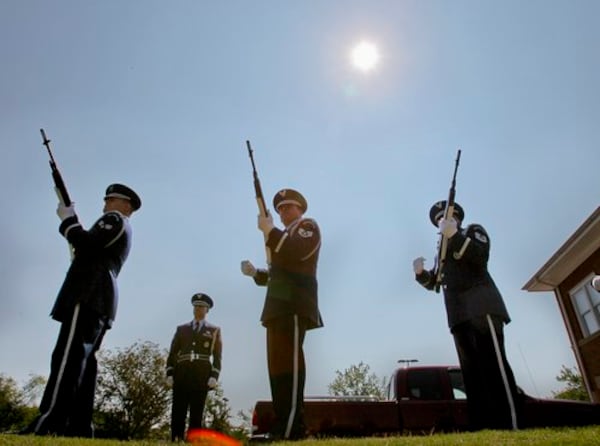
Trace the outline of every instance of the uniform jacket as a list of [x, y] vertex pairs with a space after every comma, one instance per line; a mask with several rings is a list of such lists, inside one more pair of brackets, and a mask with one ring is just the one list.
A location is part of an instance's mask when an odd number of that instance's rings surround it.
[[[500, 318], [507, 324], [510, 319], [501, 295], [487, 269], [490, 247], [490, 241], [487, 233], [481, 225], [471, 224], [465, 229], [459, 228], [458, 232], [448, 240], [448, 247], [445, 264], [442, 276], [442, 282], [449, 327], [452, 328], [463, 322], [489, 314]], [[426, 271], [416, 276], [416, 280], [429, 290], [433, 289], [435, 284], [436, 269]]]
[[182, 325], [178, 326], [172, 341], [167, 361], [166, 376], [173, 376], [175, 383], [183, 383], [191, 388], [205, 386], [209, 378], [213, 377], [218, 380], [221, 368], [222, 348], [221, 332], [219, 327], [204, 320], [200, 331], [193, 331], [193, 321]]
[[77, 303], [85, 306], [106, 319], [109, 329], [116, 315], [118, 299], [117, 277], [129, 253], [131, 244], [131, 229], [128, 218], [118, 211], [106, 212], [87, 232], [80, 224], [77, 216], [69, 217], [62, 222], [59, 228], [60, 233], [68, 240], [74, 251], [74, 256], [66, 277], [56, 299], [51, 315], [54, 319], [62, 322], [64, 318], [69, 316]]
[[271, 264], [269, 270], [259, 270], [254, 278], [255, 282], [259, 285], [267, 285], [267, 292], [261, 318], [263, 325], [268, 325], [269, 321], [281, 316], [295, 314], [304, 319], [307, 329], [322, 327], [323, 323], [318, 306], [318, 287], [316, 275], [317, 265], [321, 241], [321, 237], [318, 225], [312, 218], [299, 218], [283, 230], [274, 227], [269, 234], [266, 244], [271, 252]]

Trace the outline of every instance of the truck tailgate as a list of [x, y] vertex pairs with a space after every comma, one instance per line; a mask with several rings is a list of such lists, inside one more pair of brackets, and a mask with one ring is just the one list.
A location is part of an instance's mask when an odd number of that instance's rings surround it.
[[305, 419], [309, 433], [317, 432], [334, 435], [370, 435], [376, 433], [382, 433], [397, 432], [401, 429], [398, 422], [398, 412], [397, 403], [393, 401], [366, 402], [362, 401], [336, 402], [330, 401], [311, 401], [305, 403]]
[[[304, 403], [305, 424], [309, 435], [361, 436], [398, 432], [402, 429], [398, 421], [398, 410], [397, 403], [393, 401], [329, 401], [309, 400]], [[270, 401], [259, 401], [255, 408], [253, 434], [255, 435], [267, 433], [273, 424], [274, 416]]]

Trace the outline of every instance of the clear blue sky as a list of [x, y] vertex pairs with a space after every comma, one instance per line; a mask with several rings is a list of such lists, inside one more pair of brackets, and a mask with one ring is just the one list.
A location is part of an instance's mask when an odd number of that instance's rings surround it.
[[[562, 365], [576, 365], [553, 294], [523, 292], [522, 286], [599, 204], [600, 126], [599, 1], [351, 1], [69, 1], [7, 0], [0, 2], [0, 110], [2, 217], [0, 272], [2, 308], [0, 319], [0, 372], [24, 382], [30, 374], [46, 375], [59, 326], [47, 316], [70, 261], [66, 244], [57, 231], [56, 201], [39, 129], [45, 128], [81, 220], [88, 227], [101, 215], [103, 190], [110, 182], [124, 182], [139, 191], [144, 206], [132, 219], [135, 246], [119, 278], [121, 297], [116, 323], [105, 339], [104, 348], [113, 349], [146, 339], [168, 348], [176, 326], [192, 318], [191, 294], [203, 290], [217, 302], [208, 319], [222, 327], [224, 335], [223, 388], [234, 409], [249, 409], [256, 399], [269, 397], [263, 327], [258, 323], [264, 292], [238, 271], [243, 258], [264, 266], [262, 236], [256, 228], [256, 206], [245, 140], [251, 140], [267, 201], [281, 186], [299, 188], [309, 200], [308, 215], [318, 220], [324, 237], [319, 268], [320, 304], [325, 326], [306, 335], [307, 394], [325, 394], [336, 372], [363, 361], [380, 377], [389, 376], [399, 358], [418, 358], [422, 364], [457, 364], [441, 296], [424, 291], [413, 279], [412, 259], [422, 254], [432, 264], [437, 236], [427, 217], [432, 203], [447, 196], [456, 150], [462, 148], [456, 199], [466, 210], [466, 221], [484, 224], [492, 239], [490, 270], [502, 292], [513, 321], [505, 330], [507, 352], [519, 384], [533, 396], [548, 396], [562, 385], [555, 380]], [[375, 43], [381, 54], [380, 65], [367, 74], [349, 64], [349, 50], [363, 38]]]

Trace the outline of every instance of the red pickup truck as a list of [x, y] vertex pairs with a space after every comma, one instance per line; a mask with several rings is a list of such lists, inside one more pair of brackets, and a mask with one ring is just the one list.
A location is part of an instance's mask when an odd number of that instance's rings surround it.
[[[305, 420], [308, 436], [365, 436], [408, 433], [416, 434], [467, 430], [468, 422], [465, 391], [460, 368], [455, 366], [418, 366], [397, 369], [390, 380], [387, 400], [381, 400], [371, 397], [305, 397]], [[588, 402], [534, 398], [522, 393], [523, 408], [519, 427], [579, 426], [583, 425], [600, 424], [600, 405]], [[251, 440], [259, 441], [272, 428], [274, 417], [270, 401], [258, 401], [254, 408]]]

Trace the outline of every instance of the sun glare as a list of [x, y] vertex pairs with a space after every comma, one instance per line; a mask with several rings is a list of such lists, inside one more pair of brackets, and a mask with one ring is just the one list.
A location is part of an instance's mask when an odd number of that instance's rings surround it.
[[362, 41], [352, 49], [351, 58], [353, 66], [358, 69], [362, 71], [369, 71], [373, 69], [377, 64], [379, 60], [379, 53], [376, 46], [366, 41]]

